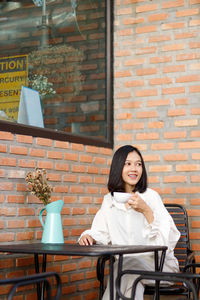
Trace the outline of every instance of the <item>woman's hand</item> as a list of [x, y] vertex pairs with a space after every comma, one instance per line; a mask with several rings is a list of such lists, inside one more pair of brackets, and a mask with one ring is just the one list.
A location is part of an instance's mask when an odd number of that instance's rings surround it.
[[154, 219], [153, 212], [152, 210], [141, 197], [137, 194], [133, 194], [129, 200], [128, 201], [128, 205], [130, 206], [135, 210], [143, 214], [147, 220], [149, 222], [147, 223], [152, 223]]
[[81, 245], [87, 245], [85, 246], [89, 245], [92, 245], [96, 243], [96, 242], [90, 235], [86, 234], [87, 235], [84, 235], [80, 238], [79, 243]]

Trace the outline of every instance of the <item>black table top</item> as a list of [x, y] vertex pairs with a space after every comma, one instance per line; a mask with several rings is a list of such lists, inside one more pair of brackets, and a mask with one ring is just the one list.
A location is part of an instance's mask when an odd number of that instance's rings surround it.
[[57, 255], [90, 256], [113, 255], [123, 254], [127, 254], [140, 253], [167, 250], [166, 246], [141, 245], [102, 245], [82, 246], [78, 244], [56, 244], [34, 243], [24, 244], [11, 243], [13, 244], [0, 245], [0, 252], [16, 253], [31, 254], [44, 254]]

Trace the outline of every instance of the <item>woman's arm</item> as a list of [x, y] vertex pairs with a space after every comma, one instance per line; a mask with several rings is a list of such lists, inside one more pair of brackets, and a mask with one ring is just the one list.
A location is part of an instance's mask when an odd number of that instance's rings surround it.
[[107, 198], [105, 195], [102, 205], [100, 209], [96, 214], [93, 220], [92, 224], [91, 229], [85, 230], [81, 235], [78, 241], [80, 243], [82, 243], [82, 245], [91, 245], [95, 243], [100, 244], [108, 244], [110, 241], [110, 237], [108, 228], [107, 223], [107, 217], [109, 206], [108, 201], [109, 203], [109, 198], [107, 194]]

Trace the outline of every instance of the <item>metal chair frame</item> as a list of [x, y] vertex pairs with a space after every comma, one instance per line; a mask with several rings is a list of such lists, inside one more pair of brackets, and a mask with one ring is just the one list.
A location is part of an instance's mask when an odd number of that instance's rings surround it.
[[[199, 300], [198, 296], [199, 294], [199, 290], [200, 274], [184, 273], [159, 272], [132, 270], [123, 270], [119, 275], [116, 280], [116, 285], [117, 295], [121, 298], [119, 299], [128, 300], [135, 299], [135, 295], [137, 284], [142, 280], [146, 279], [150, 280], [154, 280], [158, 282], [162, 281], [183, 283], [187, 288], [193, 296], [192, 300]], [[126, 275], [129, 274], [136, 274], [140, 275], [134, 280], [131, 293], [131, 297], [129, 298], [123, 295], [120, 290], [120, 284], [122, 276]], [[198, 283], [197, 284], [196, 286], [194, 282]]]
[[[9, 292], [7, 300], [12, 300], [17, 291], [17, 287], [24, 286], [36, 283], [37, 285], [41, 283], [44, 284], [47, 292], [47, 299], [50, 300], [59, 300], [61, 296], [62, 292], [61, 288], [62, 286], [60, 276], [55, 272], [43, 272], [45, 273], [40, 273], [27, 276], [25, 276], [17, 278], [4, 279], [0, 280], [0, 285], [11, 284], [12, 286]], [[50, 277], [54, 277], [56, 279], [56, 283], [57, 289], [55, 297], [53, 298], [51, 294], [51, 285], [48, 280]]]

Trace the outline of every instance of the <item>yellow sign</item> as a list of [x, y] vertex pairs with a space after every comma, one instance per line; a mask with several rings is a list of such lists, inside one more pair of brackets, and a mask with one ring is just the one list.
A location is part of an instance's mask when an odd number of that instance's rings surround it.
[[18, 111], [20, 96], [21, 89], [22, 85], [27, 87], [28, 75], [28, 55], [22, 55], [18, 56], [15, 56], [0, 58], [0, 111], [6, 112], [7, 118], [17, 120]]

